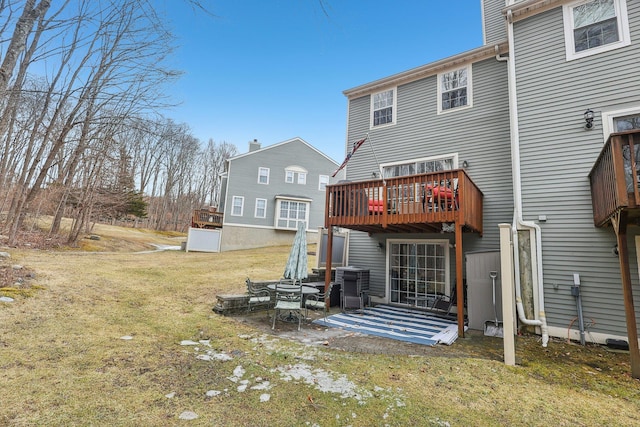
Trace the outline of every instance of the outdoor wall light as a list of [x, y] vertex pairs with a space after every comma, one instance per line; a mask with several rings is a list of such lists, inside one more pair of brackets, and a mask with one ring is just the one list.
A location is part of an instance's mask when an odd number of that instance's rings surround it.
[[594, 112], [590, 109], [587, 109], [584, 114], [584, 118], [586, 123], [585, 126], [586, 129], [592, 129], [593, 125], [594, 116]]
[[379, 250], [383, 250], [385, 247], [384, 243], [383, 242], [379, 242], [378, 241], [377, 246]]
[[465, 168], [465, 169], [469, 167], [469, 162], [466, 160], [465, 159], [462, 163], [462, 167]]

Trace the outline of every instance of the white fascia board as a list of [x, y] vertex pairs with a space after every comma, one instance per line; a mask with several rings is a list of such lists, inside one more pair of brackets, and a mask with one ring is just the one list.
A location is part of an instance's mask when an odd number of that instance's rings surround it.
[[343, 91], [343, 93], [347, 98], [352, 99], [396, 86], [409, 83], [426, 77], [431, 75], [435, 75], [445, 70], [454, 68], [461, 65], [477, 62], [493, 57], [497, 54], [504, 54], [509, 52], [508, 43], [505, 41], [494, 45], [484, 46], [418, 67], [350, 89]]

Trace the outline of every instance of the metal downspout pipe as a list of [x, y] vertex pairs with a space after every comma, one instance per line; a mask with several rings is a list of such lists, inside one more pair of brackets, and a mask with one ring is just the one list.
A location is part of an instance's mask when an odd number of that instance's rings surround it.
[[[522, 217], [522, 198], [520, 156], [520, 148], [516, 86], [515, 57], [513, 27], [512, 12], [510, 8], [507, 12], [507, 28], [509, 52], [507, 63], [508, 69], [509, 105], [511, 128], [512, 170], [514, 197], [514, 213], [512, 229], [514, 260], [516, 306], [519, 319], [523, 324], [530, 326], [537, 326], [541, 327], [542, 346], [546, 347], [549, 340], [548, 330], [544, 308], [544, 301], [541, 230], [539, 226], [531, 221], [524, 221]], [[536, 258], [539, 310], [539, 320], [526, 318], [521, 298], [519, 258], [518, 251], [518, 228], [534, 229], [536, 240]]]

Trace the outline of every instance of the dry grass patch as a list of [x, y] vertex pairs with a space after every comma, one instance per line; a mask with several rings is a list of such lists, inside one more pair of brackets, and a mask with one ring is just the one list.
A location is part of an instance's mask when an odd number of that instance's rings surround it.
[[[219, 316], [212, 312], [216, 294], [242, 292], [246, 276], [260, 281], [280, 277], [290, 248], [280, 247], [215, 254], [189, 253], [174, 251], [151, 253], [96, 253], [11, 250], [12, 260], [36, 272], [36, 285], [46, 288], [33, 296], [0, 306], [0, 322], [4, 327], [0, 340], [0, 388], [3, 392], [0, 425], [110, 426], [221, 425], [237, 426], [306, 425], [330, 426], [529, 425], [639, 425], [639, 382], [628, 377], [628, 355], [609, 353], [598, 347], [581, 347], [556, 340], [543, 350], [533, 337], [517, 337], [519, 367], [506, 367], [474, 340], [461, 339], [449, 348], [425, 349], [421, 356], [352, 353], [321, 347], [308, 346], [265, 333], [238, 319]], [[190, 422], [179, 418], [188, 410], [199, 416]]]

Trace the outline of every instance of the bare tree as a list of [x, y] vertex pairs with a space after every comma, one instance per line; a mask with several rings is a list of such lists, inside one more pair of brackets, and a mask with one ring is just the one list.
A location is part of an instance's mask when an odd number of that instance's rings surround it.
[[[150, 3], [131, 0], [116, 2], [94, 2], [86, 0], [76, 2], [75, 15], [65, 22], [67, 31], [60, 33], [61, 23], [40, 19], [38, 37], [33, 37], [29, 50], [31, 58], [46, 58], [49, 64], [60, 64], [49, 83], [45, 102], [36, 119], [31, 122], [27, 138], [31, 147], [25, 160], [10, 205], [7, 228], [11, 241], [20, 226], [24, 212], [42, 189], [53, 168], [57, 168], [56, 182], [65, 187], [70, 187], [81, 164], [83, 154], [94, 140], [91, 135], [100, 134], [100, 127], [112, 127], [129, 116], [161, 106], [159, 87], [178, 74], [163, 67], [163, 60], [171, 50], [171, 38], [157, 17]], [[49, 49], [54, 40], [62, 44], [62, 49]], [[49, 39], [37, 43], [45, 33], [51, 35]]]
[[[24, 53], [28, 37], [32, 34], [34, 25], [37, 20], [42, 19], [50, 7], [52, 1], [48, 0], [43, 0], [38, 3], [34, 0], [27, 0], [24, 4], [21, 15], [15, 24], [4, 58], [0, 67], [0, 92], [5, 92], [8, 87], [19, 57]], [[9, 25], [9, 20], [12, 14], [7, 14], [7, 21], [3, 27], [7, 29]], [[3, 12], [10, 8], [10, 5], [3, 4]]]
[[[233, 145], [211, 141], [204, 148], [187, 127], [157, 115], [157, 110], [166, 107], [161, 87], [179, 75], [163, 65], [173, 46], [173, 39], [156, 13], [154, 2], [147, 0], [92, 1], [0, 0], [0, 66], [0, 148], [0, 210], [7, 213], [2, 229], [13, 243], [27, 213], [44, 209], [54, 217], [50, 232], [58, 234], [63, 216], [72, 217], [73, 223], [67, 240], [72, 243], [97, 220], [118, 217], [127, 212], [132, 202], [142, 204], [143, 193], [149, 206], [149, 221], [156, 229], [188, 227], [191, 210], [207, 203], [214, 205], [219, 202], [219, 184], [225, 161], [237, 151]], [[197, 13], [204, 12], [213, 16], [202, 0], [185, 0]]]
[[219, 204], [221, 177], [225, 169], [225, 162], [231, 157], [237, 154], [237, 147], [224, 141], [220, 143], [216, 143], [213, 139], [209, 139], [207, 145], [204, 149], [203, 158], [203, 181], [205, 184], [205, 196], [210, 206], [218, 206]]

